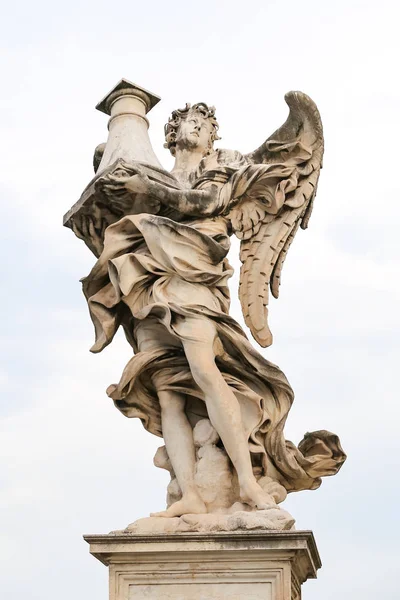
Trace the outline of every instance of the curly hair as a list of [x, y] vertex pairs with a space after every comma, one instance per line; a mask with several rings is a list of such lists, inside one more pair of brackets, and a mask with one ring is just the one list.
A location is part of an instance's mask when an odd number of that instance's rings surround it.
[[219, 126], [215, 114], [215, 107], [211, 106], [211, 107], [204, 103], [199, 103], [192, 105], [188, 102], [184, 109], [178, 109], [172, 112], [167, 124], [164, 125], [165, 141], [164, 148], [168, 148], [173, 156], [175, 155], [176, 139], [178, 130], [181, 122], [187, 119], [190, 113], [199, 113], [204, 118], [209, 120], [212, 126], [209, 154], [212, 150], [214, 141], [221, 139], [217, 133]]

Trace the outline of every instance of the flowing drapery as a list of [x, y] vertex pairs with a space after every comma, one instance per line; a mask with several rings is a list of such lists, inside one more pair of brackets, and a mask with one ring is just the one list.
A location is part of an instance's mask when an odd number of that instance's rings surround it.
[[[96, 333], [96, 342], [91, 351], [99, 352], [110, 342], [121, 324], [136, 353], [126, 366], [119, 384], [110, 386], [108, 392], [118, 409], [126, 416], [140, 418], [146, 429], [155, 435], [162, 436], [160, 409], [152, 375], [157, 374], [157, 388], [186, 394], [186, 413], [192, 425], [208, 415], [202, 393], [193, 380], [180, 341], [193, 333], [188, 324], [194, 320], [213, 320], [217, 333], [215, 344], [216, 363], [240, 404], [244, 431], [247, 437], [254, 464], [262, 466], [264, 473], [279, 481], [288, 490], [314, 489], [320, 485], [322, 476], [335, 474], [346, 458], [336, 435], [323, 431], [307, 434], [298, 447], [284, 439], [283, 428], [293, 400], [293, 392], [285, 376], [279, 368], [262, 357], [252, 346], [240, 326], [229, 314], [229, 297], [228, 280], [233, 272], [226, 258], [229, 248], [229, 222], [223, 215], [178, 223], [162, 216], [142, 214], [124, 217], [106, 230], [103, 252], [88, 277], [82, 281]], [[218, 185], [220, 189], [217, 213], [224, 213], [230, 201], [262, 185], [262, 179], [276, 177], [281, 168], [278, 193], [263, 199], [274, 214], [285, 201], [285, 192], [295, 186], [295, 168], [290, 165], [258, 166], [248, 165], [238, 153], [228, 159], [219, 151], [200, 166], [194, 188]], [[147, 342], [142, 345], [137, 342], [141, 339]]]

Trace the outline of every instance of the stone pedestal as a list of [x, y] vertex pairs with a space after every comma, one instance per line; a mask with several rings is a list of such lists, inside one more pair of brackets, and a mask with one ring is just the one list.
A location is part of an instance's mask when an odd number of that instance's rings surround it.
[[153, 535], [140, 535], [129, 533], [102, 535], [88, 535], [83, 537], [90, 545], [90, 553], [109, 567], [110, 600], [159, 600], [221, 600], [299, 600], [301, 596], [301, 585], [309, 578], [315, 578], [317, 570], [321, 565], [312, 531], [249, 531], [247, 532], [212, 533], [204, 534], [192, 533]]

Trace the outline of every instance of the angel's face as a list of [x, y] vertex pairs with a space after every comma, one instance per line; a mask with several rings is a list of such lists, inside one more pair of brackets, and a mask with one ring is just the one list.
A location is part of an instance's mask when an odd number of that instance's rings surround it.
[[200, 113], [189, 113], [186, 119], [182, 120], [179, 126], [176, 139], [176, 145], [179, 148], [194, 149], [202, 150], [205, 154], [212, 146], [212, 125], [209, 119], [204, 118]]

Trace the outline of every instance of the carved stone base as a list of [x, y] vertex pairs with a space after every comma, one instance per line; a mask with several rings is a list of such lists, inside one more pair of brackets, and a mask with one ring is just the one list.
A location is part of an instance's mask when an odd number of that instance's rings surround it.
[[155, 535], [138, 535], [133, 533], [83, 536], [90, 545], [90, 552], [109, 568], [110, 588], [110, 600], [187, 600], [218, 600], [299, 600], [301, 596], [301, 586], [307, 579], [316, 577], [317, 570], [321, 565], [313, 534], [309, 531], [263, 532], [262, 531], [211, 533], [206, 534], [190, 533]]

